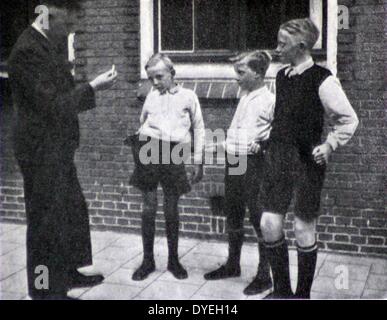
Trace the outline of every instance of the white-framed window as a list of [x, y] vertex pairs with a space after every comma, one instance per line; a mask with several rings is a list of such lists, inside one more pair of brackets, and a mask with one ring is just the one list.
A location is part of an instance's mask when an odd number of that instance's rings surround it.
[[[228, 62], [228, 58], [238, 52], [256, 49], [274, 49], [276, 45], [277, 34], [280, 24], [290, 19], [309, 16], [321, 30], [321, 35], [313, 51], [321, 62], [325, 62], [335, 73], [337, 25], [337, 0], [178, 0], [140, 0], [141, 31], [141, 77], [146, 79], [146, 74], [143, 68], [148, 58], [155, 52], [164, 52], [170, 55], [176, 65], [177, 77], [188, 79], [193, 78], [199, 79], [203, 78], [228, 79], [234, 76], [233, 68]], [[267, 75], [273, 77], [279, 65], [273, 64]]]

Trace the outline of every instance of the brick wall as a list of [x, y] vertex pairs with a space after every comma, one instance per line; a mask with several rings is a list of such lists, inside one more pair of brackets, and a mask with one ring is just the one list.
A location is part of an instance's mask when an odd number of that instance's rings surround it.
[[[334, 154], [328, 172], [322, 199], [322, 213], [318, 227], [320, 244], [323, 249], [366, 254], [387, 255], [387, 217], [385, 209], [385, 188], [386, 182], [384, 166], [386, 159], [385, 134], [385, 100], [383, 71], [385, 66], [384, 31], [385, 1], [367, 0], [345, 1], [339, 3], [350, 7], [350, 30], [340, 30], [338, 41], [338, 73], [344, 87], [360, 118], [359, 128], [351, 143]], [[141, 104], [136, 98], [137, 84], [140, 79], [139, 52], [139, 1], [115, 0], [84, 1], [84, 12], [80, 26], [82, 30], [76, 38], [77, 76], [78, 80], [90, 79], [99, 72], [106, 70], [114, 63], [121, 76], [114, 89], [96, 95], [98, 108], [81, 115], [81, 146], [76, 156], [79, 175], [89, 206], [91, 223], [95, 228], [139, 233], [141, 213], [141, 198], [139, 193], [127, 184], [133, 169], [131, 150], [121, 144], [126, 135], [138, 129], [138, 120]], [[225, 239], [225, 220], [222, 214], [222, 205], [224, 169], [222, 163], [205, 167], [205, 176], [202, 182], [180, 200], [181, 231], [184, 236]], [[0, 220], [21, 222], [25, 221], [23, 194], [21, 177], [12, 155], [10, 126], [12, 121], [12, 111], [7, 101], [2, 109], [1, 124], [1, 155]], [[227, 129], [234, 111], [235, 100], [201, 99], [206, 127]], [[157, 225], [158, 232], [162, 233], [164, 229], [164, 220], [162, 212], [162, 195], [160, 191]], [[292, 214], [289, 214], [286, 225], [287, 235], [293, 244]], [[254, 241], [254, 233], [246, 218], [247, 240]]]

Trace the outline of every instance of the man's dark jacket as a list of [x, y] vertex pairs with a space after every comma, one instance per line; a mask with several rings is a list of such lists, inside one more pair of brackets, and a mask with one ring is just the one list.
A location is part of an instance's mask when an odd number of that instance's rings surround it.
[[[10, 82], [15, 110], [14, 144], [15, 154], [23, 174], [27, 222], [27, 268], [29, 292], [34, 299], [66, 291], [66, 272], [92, 263], [89, 223], [87, 207], [77, 176], [74, 160], [74, 155], [79, 143], [79, 128], [78, 113], [95, 107], [95, 98], [93, 90], [89, 84], [76, 85], [63, 55], [50, 41], [32, 27], [28, 27], [19, 38], [13, 49], [8, 62]], [[46, 266], [49, 272], [49, 290], [37, 288], [35, 281], [41, 273], [35, 273], [36, 267], [41, 265]]]

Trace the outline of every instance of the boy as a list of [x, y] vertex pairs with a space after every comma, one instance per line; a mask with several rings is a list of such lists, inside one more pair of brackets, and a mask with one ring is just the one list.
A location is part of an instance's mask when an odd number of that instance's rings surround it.
[[[280, 27], [276, 52], [281, 62], [291, 64], [278, 72], [276, 80], [276, 106], [268, 150], [265, 156], [265, 172], [261, 193], [264, 210], [261, 221], [261, 227], [273, 275], [274, 291], [269, 298], [290, 298], [309, 299], [317, 260], [316, 223], [319, 214], [320, 198], [326, 166], [330, 155], [337, 147], [346, 144], [353, 135], [358, 125], [358, 119], [351, 105], [337, 80], [330, 71], [315, 64], [311, 56], [311, 51], [319, 36], [319, 31], [310, 19], [296, 19], [285, 23]], [[295, 296], [291, 290], [289, 272], [289, 263], [288, 250], [283, 231], [284, 218], [292, 197], [295, 192], [295, 231], [298, 253], [298, 282]], [[324, 114], [328, 115], [334, 125], [325, 142], [321, 144]]]
[[[179, 230], [178, 201], [180, 196], [190, 191], [191, 185], [200, 181], [203, 175], [202, 159], [204, 140], [204, 126], [201, 109], [197, 96], [193, 91], [177, 86], [174, 80], [175, 72], [172, 62], [166, 55], [158, 53], [152, 56], [145, 67], [148, 77], [156, 90], [150, 92], [145, 101], [140, 119], [141, 125], [138, 133], [140, 137], [139, 158], [136, 162], [136, 166], [130, 183], [141, 190], [143, 198], [142, 231], [142, 237], [144, 253], [142, 265], [134, 272], [132, 279], [138, 281], [143, 280], [155, 270], [155, 264], [153, 251], [155, 232], [155, 220], [157, 208], [157, 187], [160, 182], [164, 192], [164, 211], [166, 222], [166, 232], [169, 252], [168, 263], [168, 269], [177, 279], [187, 279], [187, 272], [178, 260], [178, 234]], [[195, 146], [195, 171], [191, 181], [188, 181], [184, 163], [177, 164], [173, 157], [173, 149], [178, 145], [191, 143], [190, 129], [193, 129], [195, 134], [194, 142]], [[151, 153], [156, 152], [159, 159], [154, 163], [146, 164], [141, 154], [148, 144], [151, 143]], [[142, 142], [148, 137], [150, 142]]]
[[[204, 276], [208, 280], [214, 280], [240, 276], [240, 259], [244, 233], [243, 225], [247, 204], [250, 214], [250, 220], [258, 236], [259, 258], [259, 263], [257, 275], [250, 285], [244, 290], [244, 294], [251, 295], [260, 293], [272, 287], [269, 265], [266, 254], [260, 229], [261, 212], [257, 205], [258, 196], [263, 167], [263, 153], [264, 143], [269, 137], [274, 110], [275, 97], [268, 89], [264, 82], [265, 75], [270, 64], [271, 58], [269, 53], [257, 51], [252, 53], [245, 54], [238, 57], [234, 67], [237, 77], [237, 82], [244, 93], [238, 105], [227, 136], [226, 143], [227, 158], [225, 184], [225, 207], [227, 211], [227, 224], [229, 243], [229, 254], [226, 264]], [[237, 167], [230, 162], [232, 156], [238, 156], [239, 160], [247, 162], [247, 170], [241, 174], [233, 174], [231, 169]]]

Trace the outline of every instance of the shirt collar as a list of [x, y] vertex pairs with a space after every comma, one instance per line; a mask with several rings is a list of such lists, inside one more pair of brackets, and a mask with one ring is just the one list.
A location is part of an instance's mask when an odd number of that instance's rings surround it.
[[176, 84], [174, 87], [168, 90], [170, 94], [174, 94], [178, 93], [179, 89], [180, 91], [180, 86]]
[[171, 94], [175, 94], [179, 92], [180, 89], [180, 85], [176, 84], [176, 86], [174, 86], [174, 87], [163, 92], [159, 92], [160, 96], [161, 95], [168, 93]]
[[243, 97], [247, 99], [253, 99], [258, 96], [264, 93], [267, 89], [266, 85], [264, 85], [264, 86], [260, 88], [250, 92], [244, 95]]
[[38, 32], [42, 35], [47, 39], [48, 39], [47, 35], [46, 34], [40, 26], [35, 21], [33, 24], [32, 22], [32, 27]]
[[295, 75], [300, 75], [302, 74], [307, 70], [314, 66], [314, 61], [312, 57], [311, 57], [304, 62], [294, 67], [290, 65], [285, 69], [285, 74], [290, 77], [294, 76]]

